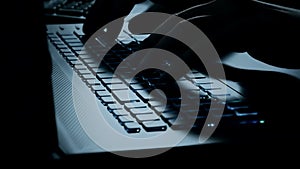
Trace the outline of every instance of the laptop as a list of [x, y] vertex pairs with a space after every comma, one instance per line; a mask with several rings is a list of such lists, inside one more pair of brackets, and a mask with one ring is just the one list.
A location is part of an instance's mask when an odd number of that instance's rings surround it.
[[[295, 118], [286, 117], [284, 113], [297, 112], [296, 101], [291, 96], [299, 94], [299, 67], [285, 68], [263, 62], [257, 59], [247, 52], [232, 52], [221, 58], [227, 78], [210, 77], [208, 72], [192, 69], [178, 79], [173, 79], [165, 76], [165, 72], [156, 69], [143, 73], [138, 72], [137, 76], [129, 76], [133, 70], [127, 61], [128, 57], [142, 49], [140, 45], [148, 38], [148, 34], [139, 35], [132, 33], [124, 27], [116, 39], [107, 39], [106, 35], [99, 34], [86, 41], [83, 30], [83, 22], [73, 23], [46, 24], [47, 30], [48, 49], [52, 60], [52, 72], [51, 77], [54, 111], [53, 128], [55, 132], [55, 148], [51, 155], [55, 159], [74, 159], [115, 157], [122, 158], [146, 158], [183, 156], [198, 153], [198, 157], [209, 152], [213, 154], [217, 152], [223, 154], [221, 150], [232, 150], [231, 146], [227, 149], [220, 145], [244, 145], [236, 152], [250, 151], [249, 145], [258, 146], [252, 151], [265, 150], [262, 154], [267, 153], [269, 142], [282, 143], [293, 147], [298, 139], [295, 135]], [[162, 90], [172, 86], [175, 81], [178, 87], [173, 88], [167, 94]], [[134, 9], [140, 9], [148, 5], [148, 3], [137, 4]], [[101, 61], [95, 59], [96, 54], [100, 54]], [[183, 88], [183, 92], [178, 95], [178, 88]], [[112, 48], [106, 47], [108, 43], [113, 43]], [[104, 32], [108, 29], [103, 28], [99, 30]]]
[[[245, 86], [243, 81], [210, 77], [205, 73], [192, 69], [175, 82], [187, 89], [183, 92], [197, 91], [198, 97], [191, 97], [187, 104], [183, 103], [183, 93], [179, 96], [165, 95], [162, 90], [158, 90], [154, 87], [171, 86], [171, 81], [161, 79], [164, 73], [158, 70], [152, 70], [151, 75], [141, 73], [135, 77], [125, 76], [133, 71], [133, 67], [128, 56], [142, 49], [141, 45], [150, 34], [132, 34], [126, 26], [126, 19], [133, 17], [130, 15], [125, 18], [124, 26], [117, 38], [106, 41], [106, 35], [100, 33], [106, 31], [110, 28], [103, 27], [84, 44], [83, 23], [61, 24], [51, 24], [47, 25], [49, 48], [53, 62], [53, 75], [52, 73], [55, 110], [59, 147], [63, 153], [68, 155], [77, 154], [91, 154], [109, 152], [119, 156], [139, 158], [159, 155], [175, 147], [183, 147], [218, 144], [232, 141], [243, 142], [251, 142], [254, 137], [263, 137], [263, 133], [267, 131], [273, 122], [267, 115], [266, 110], [249, 100]], [[291, 69], [274, 66], [256, 59], [247, 52], [233, 52], [221, 58], [226, 71], [234, 70], [241, 72], [250, 79], [264, 77], [260, 75], [256, 76], [258, 71], [265, 76], [272, 73], [290, 77], [296, 81], [300, 79], [300, 69]], [[147, 1], [135, 6], [130, 14], [135, 15], [146, 9], [152, 3]], [[192, 99], [200, 101], [199, 109], [192, 109]], [[179, 109], [183, 111], [183, 115], [178, 116]], [[259, 91], [268, 99], [263, 90]], [[263, 83], [265, 79], [257, 79]], [[223, 110], [221, 114], [217, 114], [219, 110]], [[106, 45], [114, 42], [112, 46]], [[211, 113], [210, 122], [208, 117]]]

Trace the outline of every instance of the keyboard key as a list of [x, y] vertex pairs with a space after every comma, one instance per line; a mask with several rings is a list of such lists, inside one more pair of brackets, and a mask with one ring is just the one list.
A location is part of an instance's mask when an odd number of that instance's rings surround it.
[[65, 58], [67, 62], [74, 61], [78, 60], [79, 59], [75, 56], [65, 56]]
[[113, 115], [118, 116], [126, 116], [124, 115], [129, 116], [130, 115], [129, 112], [123, 109], [124, 110], [114, 110], [112, 111]]
[[139, 133], [141, 129], [139, 124], [135, 122], [127, 122], [123, 124], [123, 125], [125, 129], [128, 133]]
[[199, 88], [190, 81], [186, 80], [182, 81], [177, 81], [177, 83], [178, 85], [183, 87], [184, 89], [193, 90], [199, 90]]
[[87, 69], [86, 68], [86, 66], [82, 64], [77, 64], [79, 65], [73, 65], [73, 68], [77, 70]]
[[111, 92], [110, 94], [107, 90], [97, 90], [99, 91], [95, 91], [96, 96], [99, 97], [106, 97], [111, 96]]
[[178, 114], [178, 113], [174, 111], [169, 111], [171, 112], [167, 112], [161, 113], [161, 117], [165, 119], [173, 119], [177, 118]]
[[186, 76], [190, 79], [197, 79], [203, 78], [207, 77], [203, 74], [198, 72], [197, 73], [189, 72], [189, 74], [188, 72]]
[[113, 91], [114, 90], [127, 90], [125, 89], [129, 90], [128, 86], [123, 83], [121, 84], [111, 84], [107, 85], [109, 89], [109, 90]]
[[97, 73], [97, 75], [96, 75], [98, 79], [109, 79], [117, 77], [112, 73]]
[[108, 104], [107, 106], [108, 110], [112, 110], [110, 111], [117, 110], [121, 110], [125, 108], [121, 105], [116, 103], [112, 104]]
[[90, 71], [87, 69], [81, 69], [77, 71], [80, 75], [86, 74], [90, 74]]
[[65, 53], [70, 53], [71, 51], [71, 50], [67, 48], [64, 48], [60, 49], [60, 52]]
[[57, 48], [58, 46], [59, 45], [65, 45], [65, 43], [63, 43], [63, 42], [59, 40], [60, 41], [54, 41], [52, 42]]
[[77, 60], [73, 61], [69, 61], [69, 63], [71, 66], [78, 65], [83, 65], [81, 61]]
[[124, 81], [128, 84], [135, 84], [140, 83], [135, 79], [124, 78]]
[[253, 116], [258, 115], [258, 112], [253, 110], [249, 108], [239, 108], [241, 109], [237, 109], [234, 111], [237, 116]]
[[160, 120], [156, 120], [158, 121], [146, 121], [142, 122], [143, 128], [148, 132], [161, 131], [165, 131], [167, 129], [167, 125], [162, 121]]
[[138, 122], [149, 121], [159, 120], [159, 118], [156, 114], [152, 113], [153, 114], [138, 114], [134, 117], [136, 118]]
[[[71, 34], [65, 33], [58, 33], [62, 39], [63, 39], [68, 43], [69, 43], [73, 42], [68, 40], [77, 40], [77, 42], [80, 42], [79, 38], [78, 40], [77, 37], [75, 35], [70, 33]], [[65, 29], [63, 28], [61, 27], [61, 29]]]
[[202, 78], [198, 79], [194, 79], [191, 81], [195, 82], [193, 83], [197, 85], [202, 84], [211, 84], [212, 82], [210, 78]]
[[[84, 50], [80, 50], [82, 51], [76, 51], [74, 52], [78, 55], [86, 55], [88, 53]], [[79, 42], [77, 40], [73, 42]]]
[[80, 42], [73, 42], [68, 44], [70, 45], [68, 46], [75, 47], [83, 47], [83, 44]]
[[87, 79], [86, 82], [89, 86], [96, 85], [101, 85], [101, 82], [97, 79]]
[[82, 61], [86, 64], [90, 64], [95, 63], [95, 60], [94, 59], [86, 58], [87, 59], [82, 59]]
[[130, 109], [130, 111], [133, 115], [142, 114], [152, 114], [153, 112], [154, 111], [149, 108], [132, 108], [134, 109]]
[[135, 101], [139, 101], [139, 99], [136, 95], [135, 93], [130, 90], [113, 90], [112, 93], [120, 103], [131, 102]]
[[159, 114], [163, 112], [169, 111], [173, 110], [168, 106], [158, 106], [154, 107], [150, 107], [158, 114]]
[[124, 108], [125, 106], [125, 109], [129, 110], [135, 108], [146, 108], [147, 106], [145, 103], [141, 102], [131, 102], [129, 103], [125, 103]]
[[146, 89], [144, 88], [146, 87], [141, 84], [131, 84], [130, 87], [135, 90], [141, 90]]
[[109, 96], [105, 97], [100, 97], [100, 98], [103, 102], [103, 103], [107, 104], [116, 103], [116, 100], [113, 98]]
[[83, 50], [83, 49], [82, 45], [81, 47], [73, 47], [71, 48], [75, 51], [79, 51]]
[[199, 87], [205, 91], [210, 90], [215, 90], [224, 88], [224, 86], [220, 86], [215, 83], [210, 83], [212, 84], [201, 84]]
[[82, 55], [78, 55], [78, 58], [83, 59], [81, 60], [86, 59], [90, 59], [91, 57], [91, 56], [83, 54]]
[[69, 47], [64, 44], [58, 44], [60, 45], [56, 45], [56, 46], [59, 50], [64, 49], [69, 49], [67, 48]]
[[90, 63], [86, 65], [88, 66], [87, 67], [91, 70], [94, 68], [99, 68], [99, 63]]
[[226, 105], [227, 108], [231, 110], [233, 110], [241, 108], [248, 108], [249, 107], [247, 103], [243, 101], [235, 101], [233, 102], [228, 102]]
[[94, 75], [90, 73], [91, 74], [82, 74], [81, 77], [85, 80], [92, 79], [96, 80]]
[[93, 74], [103, 73], [107, 72], [107, 70], [103, 68], [95, 67], [97, 68], [92, 68], [91, 70]]
[[214, 90], [211, 90], [207, 91], [210, 96], [214, 98], [217, 98], [221, 100], [227, 99], [225, 98], [230, 96], [230, 95], [226, 90], [218, 89]]
[[113, 78], [111, 79], [102, 79], [102, 82], [105, 84], [119, 84], [124, 83], [118, 78]]
[[92, 85], [90, 86], [92, 91], [94, 92], [95, 90], [95, 92], [98, 91], [103, 91], [107, 89], [103, 86], [101, 85]]
[[161, 101], [157, 101], [151, 100], [149, 101], [148, 102], [149, 106], [152, 107], [162, 106], [166, 104], [165, 103]]
[[122, 124], [130, 122], [135, 122], [136, 121], [133, 117], [126, 115], [124, 116], [119, 116], [117, 117], [118, 121]]
[[149, 91], [145, 90], [136, 90], [136, 91], [141, 98], [145, 101], [147, 101], [153, 98], [149, 93]]

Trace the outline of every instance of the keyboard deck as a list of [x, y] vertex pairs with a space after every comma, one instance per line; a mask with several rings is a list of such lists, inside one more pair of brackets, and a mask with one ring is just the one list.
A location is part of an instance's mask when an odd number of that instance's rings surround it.
[[[177, 81], [191, 90], [197, 90], [200, 94], [199, 98], [190, 98], [200, 100], [200, 106], [198, 110], [183, 109], [185, 116], [178, 117], [178, 112], [179, 108], [187, 105], [181, 105], [181, 98], [176, 96], [168, 97], [166, 105], [161, 102], [163, 94], [161, 90], [154, 90], [157, 88], [166, 88], [172, 82], [161, 79], [162, 75], [159, 71], [152, 72], [151, 76], [140, 74], [130, 81], [122, 76], [114, 73], [119, 64], [130, 54], [139, 50], [139, 41], [132, 36], [132, 43], [123, 43], [117, 40], [118, 44], [113, 47], [105, 56], [100, 66], [83, 49], [84, 45], [81, 39], [85, 35], [82, 31], [82, 24], [64, 24], [60, 25], [48, 25], [48, 36], [49, 42], [54, 46], [61, 56], [88, 87], [97, 99], [106, 107], [108, 111], [123, 128], [129, 134], [144, 132], [162, 132], [170, 128], [173, 130], [182, 130], [189, 127], [196, 131], [203, 127], [207, 114], [210, 109], [217, 109], [218, 107], [210, 107], [212, 102], [216, 105], [221, 105], [225, 107], [219, 126], [222, 129], [228, 129], [246, 127], [261, 127], [265, 122], [261, 113], [249, 106], [241, 94], [222, 80], [211, 78], [200, 72], [193, 70]], [[183, 123], [187, 120], [192, 118], [196, 120], [194, 124]], [[176, 118], [182, 118], [182, 122], [177, 123]], [[129, 92], [130, 97], [125, 97], [125, 92]], [[98, 48], [104, 48], [104, 46], [98, 46]], [[196, 117], [190, 114], [195, 114], [196, 110]]]

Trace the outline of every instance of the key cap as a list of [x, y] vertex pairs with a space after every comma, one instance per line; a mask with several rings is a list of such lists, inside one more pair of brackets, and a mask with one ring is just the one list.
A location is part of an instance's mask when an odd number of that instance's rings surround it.
[[150, 101], [148, 101], [148, 105], [151, 107], [163, 106], [164, 104], [164, 103], [160, 101], [156, 101], [152, 100]]
[[95, 79], [95, 76], [92, 74], [84, 74], [81, 76], [84, 80], [91, 79]]
[[143, 128], [148, 132], [163, 131], [165, 131], [167, 129], [167, 125], [163, 122], [160, 120], [156, 120], [158, 121], [146, 121], [142, 122]]
[[64, 56], [67, 62], [74, 61], [78, 60], [79, 59], [75, 56]]
[[73, 42], [68, 44], [72, 47], [83, 47], [83, 44], [80, 42]]
[[80, 75], [86, 74], [90, 74], [90, 71], [87, 69], [81, 69], [77, 71], [79, 74]]
[[227, 108], [231, 110], [233, 110], [241, 108], [248, 108], [249, 106], [247, 105], [249, 104], [243, 101], [234, 101], [232, 102], [228, 102], [226, 105]]
[[113, 78], [111, 79], [102, 79], [102, 82], [105, 84], [119, 84], [124, 83], [118, 78]]
[[190, 81], [186, 80], [182, 81], [178, 81], [177, 84], [181, 86], [185, 89], [192, 90], [199, 90], [199, 88]]
[[59, 50], [64, 49], [68, 49], [68, 46], [64, 44], [59, 44], [61, 45], [56, 45], [56, 46]]
[[[74, 52], [78, 55], [86, 55], [88, 53], [84, 50], [80, 50], [82, 51], [76, 51]], [[72, 42], [79, 42], [76, 40], [74, 41]]]
[[93, 74], [103, 73], [107, 72], [107, 70], [103, 68], [95, 67], [97, 68], [92, 68], [91, 70]]
[[198, 79], [194, 79], [191, 81], [195, 82], [193, 83], [197, 85], [202, 84], [211, 84], [212, 82], [210, 78], [202, 78]]
[[125, 108], [121, 105], [116, 103], [113, 104], [109, 104], [107, 105], [107, 109], [111, 111], [116, 110], [121, 110]]
[[113, 98], [108, 96], [107, 97], [103, 97], [99, 98], [104, 102], [102, 103], [106, 104], [116, 103], [116, 100]]
[[73, 47], [71, 48], [75, 51], [82, 51], [83, 49], [83, 47]]
[[237, 116], [253, 116], [258, 115], [258, 112], [253, 110], [250, 108], [239, 108], [241, 109], [237, 109], [234, 111]]
[[90, 70], [92, 70], [94, 68], [99, 68], [99, 63], [90, 63], [88, 64], [87, 65]]
[[128, 133], [139, 133], [141, 129], [139, 124], [135, 122], [127, 122], [123, 124], [123, 125], [125, 129]]
[[227, 96], [228, 97], [231, 95], [225, 90], [217, 89], [215, 90], [211, 90], [207, 91], [210, 96], [214, 98], [217, 98], [221, 100], [225, 100]]
[[155, 112], [159, 114], [163, 112], [166, 112], [172, 110], [169, 106], [158, 106], [154, 107], [151, 107]]
[[161, 117], [165, 119], [173, 119], [177, 118], [178, 114], [177, 112], [173, 111], [174, 112], [171, 111], [169, 112], [167, 112], [161, 113]]
[[58, 45], [65, 45], [62, 41], [58, 40], [60, 41], [53, 41], [52, 43], [56, 46], [58, 47]]
[[101, 82], [97, 79], [87, 79], [86, 82], [89, 86], [96, 85], [101, 85]]
[[149, 121], [159, 120], [159, 118], [156, 114], [152, 113], [153, 114], [138, 114], [134, 117], [136, 118], [138, 122]]
[[123, 83], [121, 84], [111, 84], [107, 85], [110, 91], [111, 89], [111, 91], [118, 90], [127, 90], [125, 89], [129, 90], [128, 86]]
[[97, 73], [97, 75], [96, 75], [98, 79], [109, 79], [117, 77], [112, 73]]
[[86, 68], [86, 66], [82, 64], [78, 64], [80, 65], [73, 65], [73, 68], [77, 70], [87, 69]]
[[90, 64], [95, 63], [95, 60], [93, 59], [88, 58], [86, 59], [82, 59], [82, 61], [86, 64]]
[[147, 106], [145, 103], [141, 102], [131, 102], [129, 103], [125, 103], [124, 108], [125, 106], [125, 109], [129, 110], [135, 108], [146, 108]]
[[133, 115], [142, 114], [152, 114], [153, 112], [154, 111], [149, 108], [132, 108], [134, 109], [130, 109], [130, 111]]
[[127, 115], [125, 116], [119, 116], [117, 117], [118, 121], [122, 124], [130, 122], [135, 122], [135, 119], [132, 117]]
[[75, 65], [83, 65], [81, 61], [77, 60], [73, 61], [69, 61], [69, 64], [73, 67]]
[[116, 110], [112, 111], [113, 115], [118, 116], [126, 116], [124, 115], [129, 116], [130, 115], [128, 111], [124, 110]]
[[213, 84], [201, 84], [199, 87], [205, 91], [212, 90], [222, 89], [222, 86], [217, 85], [216, 83], [211, 83]]
[[206, 76], [201, 73], [197, 72], [198, 73], [194, 73], [190, 72], [185, 75], [190, 79], [196, 79], [205, 78]]
[[115, 97], [120, 103], [131, 102], [135, 101], [139, 101], [139, 98], [130, 90], [113, 90], [112, 93], [114, 97], [115, 95]]
[[153, 98], [149, 93], [147, 90], [136, 90], [136, 91], [141, 98], [145, 101], [147, 101]]
[[106, 97], [111, 96], [111, 92], [110, 94], [107, 90], [98, 90], [100, 91], [96, 91], [95, 93], [97, 97]]
[[91, 85], [91, 87], [90, 85], [91, 89], [93, 92], [106, 90], [106, 88], [104, 86], [100, 85]]
[[142, 90], [146, 88], [141, 84], [131, 84], [130, 87], [135, 90]]
[[71, 51], [71, 50], [67, 48], [64, 48], [60, 49], [60, 52], [65, 53], [70, 53]]
[[86, 59], [90, 59], [91, 57], [91, 56], [84, 54], [80, 54], [82, 55], [78, 55], [78, 58], [83, 59], [81, 60]]

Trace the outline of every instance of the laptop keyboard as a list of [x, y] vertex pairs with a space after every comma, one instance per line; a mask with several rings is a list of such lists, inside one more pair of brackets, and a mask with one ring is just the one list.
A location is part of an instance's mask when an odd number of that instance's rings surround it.
[[[165, 95], [161, 93], [163, 90], [154, 90], [158, 88], [163, 89], [167, 89], [169, 84], [175, 82], [161, 80], [163, 73], [158, 70], [152, 71], [151, 75], [147, 74], [140, 74], [130, 81], [120, 75], [113, 73], [117, 66], [130, 54], [138, 50], [140, 42], [131, 35], [132, 43], [125, 43], [117, 39], [118, 44], [113, 47], [106, 55], [100, 65], [95, 63], [93, 59], [82, 49], [84, 45], [81, 40], [84, 35], [81, 30], [82, 24], [66, 24], [64, 25], [48, 26], [48, 40], [87, 86], [97, 99], [107, 108], [108, 112], [114, 117], [127, 133], [152, 132], [162, 132], [170, 128], [174, 130], [181, 130], [190, 127], [195, 130], [202, 128], [208, 113], [210, 109], [218, 109], [218, 105], [224, 105], [225, 109], [220, 122], [220, 127], [225, 128], [254, 127], [263, 126], [265, 122], [261, 113], [252, 108], [240, 94], [223, 81], [209, 77], [202, 73], [195, 70], [188, 73], [178, 81], [180, 83], [192, 90], [196, 90], [200, 92], [200, 98], [189, 98], [191, 99], [200, 99], [200, 106], [198, 110], [184, 109], [189, 105], [181, 105], [181, 98], [175, 94], [168, 96], [167, 103], [163, 103]], [[196, 122], [190, 126], [186, 126], [191, 124], [184, 123], [184, 120], [194, 118]], [[177, 117], [180, 106], [184, 112], [184, 116]], [[178, 123], [177, 118], [183, 118], [182, 122]], [[209, 107], [213, 101], [216, 107]], [[197, 110], [197, 116], [190, 115]], [[101, 45], [97, 47], [101, 49]], [[131, 97], [123, 97], [126, 95]]]
[[64, 22], [68, 21], [69, 20], [73, 22], [74, 20], [79, 21], [83, 21], [91, 8], [95, 2], [95, 0], [45, 0], [44, 3], [45, 15], [52, 18], [57, 21], [58, 17], [64, 20]]

